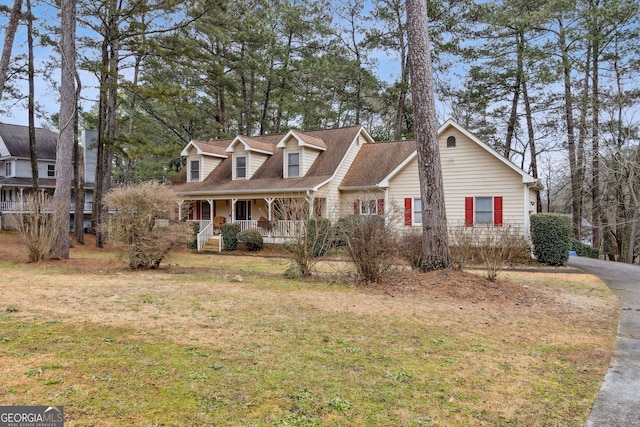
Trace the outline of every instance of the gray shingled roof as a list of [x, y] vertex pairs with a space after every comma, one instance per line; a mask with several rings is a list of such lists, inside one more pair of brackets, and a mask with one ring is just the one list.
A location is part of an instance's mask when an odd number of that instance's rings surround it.
[[340, 186], [342, 188], [363, 188], [376, 186], [416, 150], [416, 144], [414, 140], [408, 140], [406, 141], [382, 142], [366, 144], [362, 146]]
[[[180, 174], [179, 183], [175, 184], [174, 191], [181, 193], [222, 193], [245, 192], [294, 191], [301, 191], [313, 188], [330, 178], [335, 172], [351, 144], [362, 129], [362, 126], [304, 132], [308, 136], [321, 139], [327, 145], [327, 150], [320, 153], [318, 157], [304, 177], [283, 179], [283, 149], [277, 149], [273, 155], [269, 156], [249, 180], [232, 180], [232, 160], [231, 156], [220, 163], [204, 181], [195, 183], [185, 182], [186, 175]], [[286, 134], [250, 137], [251, 139], [275, 146]]]
[[[0, 135], [9, 152], [12, 157], [30, 158], [29, 141], [29, 130], [27, 126], [24, 126], [0, 123]], [[39, 128], [35, 128], [36, 138], [37, 153], [38, 159], [47, 160], [56, 160], [56, 150], [58, 134], [49, 130]]]

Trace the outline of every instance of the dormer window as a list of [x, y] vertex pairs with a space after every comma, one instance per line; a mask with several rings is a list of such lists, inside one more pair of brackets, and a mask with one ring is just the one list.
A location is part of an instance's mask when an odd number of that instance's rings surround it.
[[292, 153], [287, 153], [287, 167], [288, 177], [300, 177], [300, 152], [294, 152]]
[[236, 175], [236, 179], [246, 179], [246, 172], [247, 160], [246, 156], [238, 156], [234, 158], [236, 163], [235, 167]]
[[190, 161], [190, 181], [192, 182], [196, 182], [200, 181], [200, 161], [198, 160], [194, 160]]

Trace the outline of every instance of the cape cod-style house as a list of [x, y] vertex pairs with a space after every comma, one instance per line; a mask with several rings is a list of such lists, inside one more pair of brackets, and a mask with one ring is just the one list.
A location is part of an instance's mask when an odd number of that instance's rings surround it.
[[[0, 228], [12, 228], [13, 215], [24, 211], [26, 195], [33, 191], [29, 141], [29, 130], [27, 126], [0, 123]], [[41, 191], [53, 194], [56, 183], [56, 151], [58, 137], [57, 133], [46, 129], [36, 128], [35, 134], [38, 162], [38, 184]], [[95, 179], [96, 154], [94, 150], [90, 148], [91, 141], [97, 138], [96, 131], [83, 131], [81, 135], [81, 143], [84, 148], [85, 205], [80, 209], [76, 209], [75, 200], [72, 198], [71, 214], [81, 213], [85, 219], [86, 226], [88, 226], [92, 208], [93, 183]]]
[[[421, 227], [422, 214], [415, 141], [375, 142], [362, 125], [344, 128], [313, 131], [292, 130], [284, 134], [253, 137], [239, 135], [232, 139], [189, 142], [182, 152], [187, 164], [174, 182], [174, 190], [179, 197], [179, 210], [187, 220], [200, 222], [199, 247], [212, 237], [219, 226], [226, 222], [239, 223], [242, 229], [254, 228], [260, 230], [266, 241], [278, 242], [300, 218], [283, 217], [276, 205], [281, 200], [303, 199], [309, 204], [309, 214], [334, 219], [351, 214], [384, 216], [388, 222], [407, 229]], [[518, 230], [525, 239], [529, 240], [529, 216], [536, 211], [536, 194], [542, 187], [538, 181], [450, 119], [438, 131], [447, 219], [450, 226], [493, 227], [508, 224]]]

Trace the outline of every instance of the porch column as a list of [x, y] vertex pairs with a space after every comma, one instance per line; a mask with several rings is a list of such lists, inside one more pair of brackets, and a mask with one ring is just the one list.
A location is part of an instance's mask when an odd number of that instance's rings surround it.
[[181, 221], [182, 219], [182, 206], [184, 202], [184, 200], [177, 200], [178, 210], [178, 221]]
[[275, 199], [276, 198], [265, 198], [266, 203], [267, 201], [268, 207], [268, 220], [271, 221], [272, 217], [272, 205]]
[[236, 198], [231, 199], [232, 202], [231, 207], [231, 223], [235, 223], [236, 218], [235, 217], [235, 208], [236, 202], [239, 200]]
[[308, 195], [305, 198], [306, 202], [307, 202], [309, 207], [308, 212], [308, 218], [312, 218], [314, 214], [314, 199], [312, 196]]
[[212, 199], [207, 199], [208, 202], [210, 206], [210, 220], [213, 225], [214, 217], [214, 200]]

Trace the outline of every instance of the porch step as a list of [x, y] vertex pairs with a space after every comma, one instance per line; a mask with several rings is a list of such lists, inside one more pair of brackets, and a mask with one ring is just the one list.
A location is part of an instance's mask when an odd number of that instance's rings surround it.
[[220, 242], [221, 236], [213, 236], [207, 241], [201, 249], [201, 251], [206, 252], [220, 252]]

